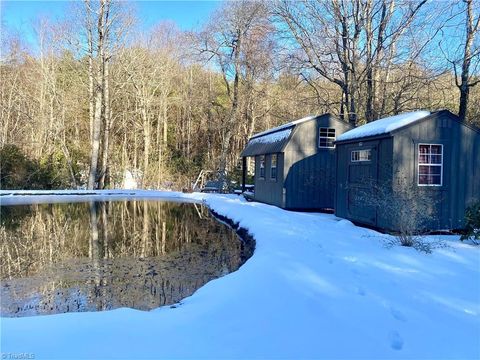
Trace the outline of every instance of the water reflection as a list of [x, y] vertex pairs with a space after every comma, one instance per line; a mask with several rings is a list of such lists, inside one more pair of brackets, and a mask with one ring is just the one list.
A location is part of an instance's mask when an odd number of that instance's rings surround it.
[[101, 202], [0, 207], [0, 258], [1, 284], [0, 316], [25, 316], [80, 311], [95, 311], [126, 307], [147, 310], [163, 305], [175, 303], [188, 296], [207, 282], [239, 268], [252, 255], [254, 243], [241, 241], [233, 231], [213, 218], [204, 207], [192, 204], [140, 201]]

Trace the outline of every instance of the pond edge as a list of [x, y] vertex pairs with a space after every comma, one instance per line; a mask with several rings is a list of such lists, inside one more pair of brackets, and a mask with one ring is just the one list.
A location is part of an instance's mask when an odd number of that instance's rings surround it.
[[210, 213], [219, 221], [225, 224], [229, 227], [233, 229], [241, 240], [248, 246], [252, 246], [253, 251], [252, 256], [254, 255], [256, 247], [256, 241], [255, 239], [246, 228], [240, 226], [239, 223], [234, 221], [228, 217], [221, 214], [217, 212], [208, 206]]

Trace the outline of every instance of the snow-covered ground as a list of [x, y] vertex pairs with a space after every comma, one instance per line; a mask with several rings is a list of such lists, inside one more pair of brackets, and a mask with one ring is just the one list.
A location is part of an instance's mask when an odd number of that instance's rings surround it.
[[[237, 271], [207, 284], [175, 308], [165, 307], [148, 312], [127, 309], [90, 313], [72, 313], [44, 316], [1, 319], [1, 350], [3, 354], [34, 354], [35, 358], [135, 358], [280, 358], [451, 359], [480, 359], [480, 248], [461, 243], [456, 236], [442, 237], [451, 247], [438, 249], [427, 255], [410, 248], [396, 247], [388, 249], [384, 246], [385, 236], [374, 231], [354, 226], [350, 222], [325, 214], [290, 212], [259, 203], [250, 203], [231, 195], [190, 194], [134, 191], [142, 196], [205, 202], [214, 210], [237, 222], [254, 236], [257, 242], [255, 254]], [[0, 196], [2, 205], [24, 196]], [[129, 192], [115, 192], [115, 197], [126, 197]], [[42, 194], [43, 201], [60, 200]]]

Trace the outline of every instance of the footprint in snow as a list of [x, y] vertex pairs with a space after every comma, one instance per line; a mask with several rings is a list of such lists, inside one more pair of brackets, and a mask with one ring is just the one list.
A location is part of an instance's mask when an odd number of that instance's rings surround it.
[[360, 271], [354, 268], [349, 270], [357, 277], [359, 277], [363, 275]]
[[407, 319], [405, 315], [399, 310], [393, 307], [391, 307], [390, 310], [391, 314], [396, 320], [403, 321], [407, 321]]
[[366, 294], [365, 290], [361, 287], [358, 287], [357, 290], [357, 294], [361, 296], [365, 296]]
[[392, 349], [397, 350], [401, 350], [403, 347], [404, 342], [398, 331], [391, 331], [389, 335], [390, 345]]

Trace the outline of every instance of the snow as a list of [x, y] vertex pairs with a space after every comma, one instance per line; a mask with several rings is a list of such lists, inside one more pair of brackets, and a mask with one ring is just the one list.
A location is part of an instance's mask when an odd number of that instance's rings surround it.
[[256, 144], [258, 143], [269, 144], [277, 142], [289, 137], [295, 125], [314, 119], [317, 115], [311, 115], [282, 125], [256, 134], [250, 139], [249, 144]]
[[348, 131], [337, 137], [337, 141], [341, 141], [354, 139], [383, 134], [388, 133], [424, 118], [430, 115], [430, 111], [415, 111], [377, 120], [358, 127], [352, 130]]
[[287, 128], [291, 128], [298, 124], [314, 119], [318, 115], [311, 115], [305, 117], [279, 126], [256, 134], [251, 138], [255, 138], [259, 137], [282, 130]]
[[289, 129], [282, 130], [277, 132], [271, 133], [258, 137], [253, 138], [249, 141], [249, 145], [252, 144], [262, 143], [265, 144], [269, 144], [277, 142], [289, 137], [291, 133], [292, 129], [293, 128], [287, 128]]
[[[213, 210], [237, 222], [256, 238], [256, 252], [239, 270], [206, 284], [190, 297], [183, 300], [176, 308], [164, 307], [148, 312], [124, 308], [105, 312], [73, 313], [44, 316], [1, 319], [1, 344], [3, 353], [27, 353], [35, 355], [35, 359], [48, 358], [323, 358], [407, 359], [433, 358], [480, 359], [480, 248], [461, 243], [456, 236], [442, 236], [450, 247], [436, 249], [429, 255], [404, 247], [386, 248], [383, 243], [389, 238], [372, 230], [355, 226], [349, 221], [327, 214], [293, 212], [246, 200], [234, 195], [137, 191], [133, 192], [109, 191], [83, 195], [68, 195], [69, 201], [95, 198], [139, 196], [143, 198], [204, 202]], [[63, 201], [60, 196], [45, 192], [21, 196], [0, 192], [0, 201], [4, 204], [27, 198], [36, 201]], [[435, 241], [438, 237], [427, 237], [425, 241]]]
[[137, 189], [138, 187], [137, 181], [136, 180], [133, 175], [129, 170], [125, 170], [123, 184], [123, 189]]

